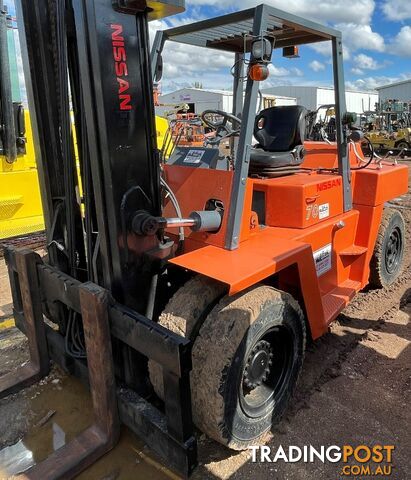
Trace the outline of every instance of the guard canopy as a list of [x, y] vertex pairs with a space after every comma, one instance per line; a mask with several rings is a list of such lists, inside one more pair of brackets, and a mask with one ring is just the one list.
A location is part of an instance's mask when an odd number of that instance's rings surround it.
[[267, 25], [266, 36], [272, 40], [274, 48], [281, 48], [330, 40], [334, 37], [341, 37], [340, 32], [297, 16], [287, 13], [266, 5], [261, 6], [235, 13], [166, 30], [164, 34], [168, 40], [186, 44], [222, 50], [231, 52], [242, 53], [250, 51], [253, 38], [253, 31], [254, 21], [264, 19], [263, 23]]

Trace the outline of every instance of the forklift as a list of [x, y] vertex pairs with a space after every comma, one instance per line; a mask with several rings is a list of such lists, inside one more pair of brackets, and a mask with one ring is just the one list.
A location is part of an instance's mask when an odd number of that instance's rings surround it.
[[380, 151], [395, 150], [399, 151], [399, 155], [405, 154], [409, 153], [411, 146], [411, 102], [403, 102], [396, 100], [388, 100], [377, 103], [375, 112], [365, 112], [365, 123], [364, 127], [367, 131], [367, 136], [373, 144], [374, 148]]
[[[5, 249], [17, 327], [28, 336], [31, 362], [0, 378], [0, 392], [3, 397], [37, 381], [48, 374], [51, 360], [82, 380], [90, 387], [95, 415], [93, 425], [22, 476], [31, 479], [72, 478], [116, 445], [121, 421], [183, 476], [190, 476], [197, 464], [197, 444], [194, 426], [230, 449], [241, 450], [261, 442], [286, 411], [301, 372], [307, 343], [318, 339], [356, 294], [369, 283], [381, 288], [393, 284], [401, 272], [405, 249], [404, 220], [399, 212], [384, 207], [386, 202], [408, 191], [408, 167], [389, 161], [364, 158], [361, 149], [362, 134], [351, 126], [356, 119], [346, 111], [341, 33], [266, 5], [158, 32], [149, 53], [148, 21], [184, 12], [184, 0], [17, 0], [17, 7], [47, 235], [47, 255], [43, 259], [30, 250]], [[155, 139], [153, 84], [161, 79], [164, 46], [168, 41], [233, 55], [233, 112], [209, 111], [202, 114], [215, 133], [213, 145], [176, 147], [170, 155], [162, 156]], [[260, 83], [266, 79], [275, 50], [287, 55], [299, 45], [331, 41], [334, 73], [336, 142], [306, 140], [307, 110], [302, 106], [271, 107], [256, 114]], [[230, 162], [221, 161], [218, 142], [232, 141], [234, 154]], [[80, 178], [76, 175], [75, 150], [70, 124], [70, 104], [74, 112]]]

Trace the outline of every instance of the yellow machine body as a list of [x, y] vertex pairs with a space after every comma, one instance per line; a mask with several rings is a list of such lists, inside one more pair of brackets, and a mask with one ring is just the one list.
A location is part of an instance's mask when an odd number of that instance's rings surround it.
[[[5, 156], [0, 156], [0, 240], [33, 233], [44, 230], [44, 223], [34, 148], [33, 137], [29, 113], [26, 109], [25, 113], [26, 133], [26, 154], [18, 156], [17, 161], [11, 164], [7, 162]], [[157, 143], [160, 149], [162, 147], [168, 127], [168, 123], [166, 119], [156, 116]]]
[[386, 131], [378, 130], [373, 130], [367, 133], [367, 137], [368, 136], [375, 147], [379, 147], [391, 149], [399, 146], [403, 146], [407, 149], [411, 144], [411, 128], [403, 128], [391, 133]]
[[44, 229], [44, 224], [34, 149], [33, 138], [29, 114], [27, 110], [25, 113], [26, 131], [26, 153], [18, 156], [17, 161], [9, 164], [4, 156], [0, 156], [0, 240], [7, 238], [33, 233]]

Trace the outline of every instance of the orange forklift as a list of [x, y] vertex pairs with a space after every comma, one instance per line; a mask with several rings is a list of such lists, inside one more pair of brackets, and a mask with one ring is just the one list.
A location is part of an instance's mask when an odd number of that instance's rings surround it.
[[[286, 410], [302, 368], [307, 342], [318, 339], [359, 290], [366, 286], [385, 287], [395, 282], [401, 272], [405, 249], [404, 220], [399, 212], [385, 208], [385, 202], [407, 192], [408, 168], [373, 156], [364, 159], [361, 149], [362, 133], [353, 128], [354, 116], [346, 112], [341, 32], [265, 5], [157, 33], [149, 56], [148, 21], [184, 11], [184, 0], [18, 0], [20, 31], [33, 121], [48, 242], [48, 257], [10, 248], [6, 252], [12, 290], [16, 324], [28, 337], [32, 361], [0, 380], [0, 392], [3, 397], [36, 381], [48, 373], [51, 360], [89, 384], [95, 412], [94, 424], [25, 475], [29, 479], [72, 478], [116, 444], [121, 421], [181, 474], [189, 477], [197, 463], [195, 427], [229, 448], [240, 450], [260, 442]], [[218, 142], [208, 147], [176, 147], [169, 158], [163, 159], [155, 140], [153, 82], [161, 80], [162, 50], [167, 41], [207, 48], [233, 56], [234, 112], [207, 112], [218, 141], [234, 140], [231, 162], [220, 158]], [[286, 52], [300, 45], [330, 40], [334, 70], [336, 142], [307, 141], [307, 112], [304, 106], [271, 107], [255, 115], [260, 82], [264, 81], [275, 52]], [[80, 171], [78, 180], [70, 126], [69, 89], [72, 95]]]

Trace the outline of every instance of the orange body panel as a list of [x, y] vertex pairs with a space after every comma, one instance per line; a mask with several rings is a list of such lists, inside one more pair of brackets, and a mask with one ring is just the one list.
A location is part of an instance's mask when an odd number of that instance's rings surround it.
[[[306, 150], [306, 154], [302, 166], [306, 168], [334, 168], [338, 167], [338, 163], [337, 148], [335, 143], [330, 144], [326, 142], [321, 142], [307, 141], [303, 143]], [[357, 166], [358, 162], [356, 157], [354, 154], [352, 145], [348, 144], [348, 152], [350, 160], [350, 164], [353, 166]], [[358, 143], [356, 147], [357, 152], [362, 155], [361, 145]]]
[[317, 319], [312, 332], [314, 337], [320, 336], [327, 327], [326, 319], [324, 318], [320, 293], [316, 279], [316, 273], [312, 258], [312, 251], [308, 244], [292, 241], [285, 242], [276, 237], [274, 229], [266, 228], [259, 232], [251, 235], [248, 241], [242, 243], [238, 249], [232, 251], [212, 246], [204, 247], [173, 259], [172, 263], [210, 277], [229, 285], [229, 294], [233, 295], [261, 281], [277, 272], [295, 264], [298, 268], [301, 281], [302, 293], [309, 317]]
[[399, 164], [395, 165], [384, 162], [382, 170], [375, 164], [366, 169], [353, 172], [353, 199], [355, 204], [373, 206], [380, 205], [389, 200], [408, 190], [408, 168], [404, 165]]
[[[343, 213], [341, 177], [327, 173], [304, 173], [272, 179], [248, 179], [244, 208], [242, 236], [238, 249], [231, 251], [223, 249], [227, 218], [217, 234], [190, 234], [186, 243], [185, 253], [171, 260], [171, 263], [215, 279], [226, 284], [231, 296], [270, 277], [276, 278], [278, 287], [291, 293], [302, 303], [305, 309], [313, 338], [317, 338], [326, 331], [329, 324], [341, 311], [355, 294], [368, 283], [369, 264], [373, 251], [385, 202], [407, 192], [408, 167], [384, 162], [381, 169], [374, 165], [366, 169], [352, 172], [353, 210]], [[182, 205], [184, 216], [194, 209], [202, 209], [208, 198], [219, 198], [224, 202], [225, 210], [229, 208], [232, 180], [232, 173], [172, 166], [168, 166], [166, 170], [168, 180]], [[337, 160], [335, 145], [307, 142], [306, 147], [309, 151], [303, 166], [334, 167]], [[251, 208], [261, 209], [261, 193], [264, 199], [263, 211], [258, 211], [260, 226]], [[320, 205], [330, 204], [319, 217]], [[351, 158], [351, 165], [357, 165], [357, 158]], [[256, 195], [260, 195], [259, 202], [255, 201]]]
[[[164, 168], [166, 181], [178, 199], [182, 211], [183, 217], [188, 217], [191, 212], [197, 210], [204, 210], [206, 204], [209, 199], [218, 199], [225, 205], [229, 205], [233, 175], [233, 172], [212, 170], [179, 166], [166, 166]], [[223, 248], [227, 224], [227, 220], [224, 215], [222, 225], [218, 233], [213, 234], [203, 233], [196, 233], [187, 228], [185, 230], [185, 234], [186, 238], [205, 244], [212, 244]], [[167, 217], [172, 217], [177, 216], [172, 204], [169, 200], [165, 205], [163, 215]], [[175, 229], [168, 231], [168, 233], [175, 233]]]
[[[358, 211], [354, 210], [340, 215], [338, 219], [332, 218], [319, 223], [313, 227], [302, 230], [275, 228], [275, 237], [284, 239], [286, 245], [289, 240], [293, 240], [309, 244], [314, 252], [330, 244], [332, 245], [332, 260], [331, 264], [338, 268], [332, 268], [318, 277], [318, 281], [321, 292], [325, 294], [350, 277], [350, 272], [352, 264], [342, 259], [338, 253], [346, 250], [354, 244], [355, 240], [355, 234], [358, 223], [359, 215]], [[344, 228], [338, 228], [338, 222], [344, 222]], [[349, 260], [355, 261], [354, 256]]]
[[272, 179], [254, 180], [254, 190], [264, 192], [265, 196], [265, 225], [272, 226], [298, 228], [305, 228], [315, 224], [321, 219], [335, 216], [343, 212], [342, 187], [342, 178], [335, 175], [320, 175], [315, 173], [311, 174], [300, 174]]
[[335, 168], [338, 164], [337, 149], [335, 144], [329, 144], [325, 142], [315, 142], [307, 141], [303, 143], [306, 150], [306, 155], [304, 159], [303, 166], [307, 168]]
[[[230, 200], [233, 175], [233, 171], [212, 170], [181, 166], [170, 166], [164, 165], [164, 172], [166, 181], [177, 197], [184, 217], [188, 217], [190, 213], [196, 210], [204, 210], [208, 200], [212, 199], [216, 199], [222, 202], [225, 207], [225, 211], [228, 211]], [[220, 230], [216, 233], [211, 234], [206, 232], [196, 233], [187, 228], [185, 230], [185, 234], [189, 244], [209, 244], [224, 247], [227, 224], [227, 215], [223, 215], [223, 220]], [[245, 197], [245, 204], [240, 241], [244, 241], [249, 236], [250, 230], [256, 227], [254, 220], [255, 218], [251, 211], [252, 183], [248, 181]], [[171, 201], [166, 201], [163, 215], [167, 217], [175, 217], [176, 213], [172, 205]], [[175, 234], [175, 229], [168, 231], [169, 234]]]

